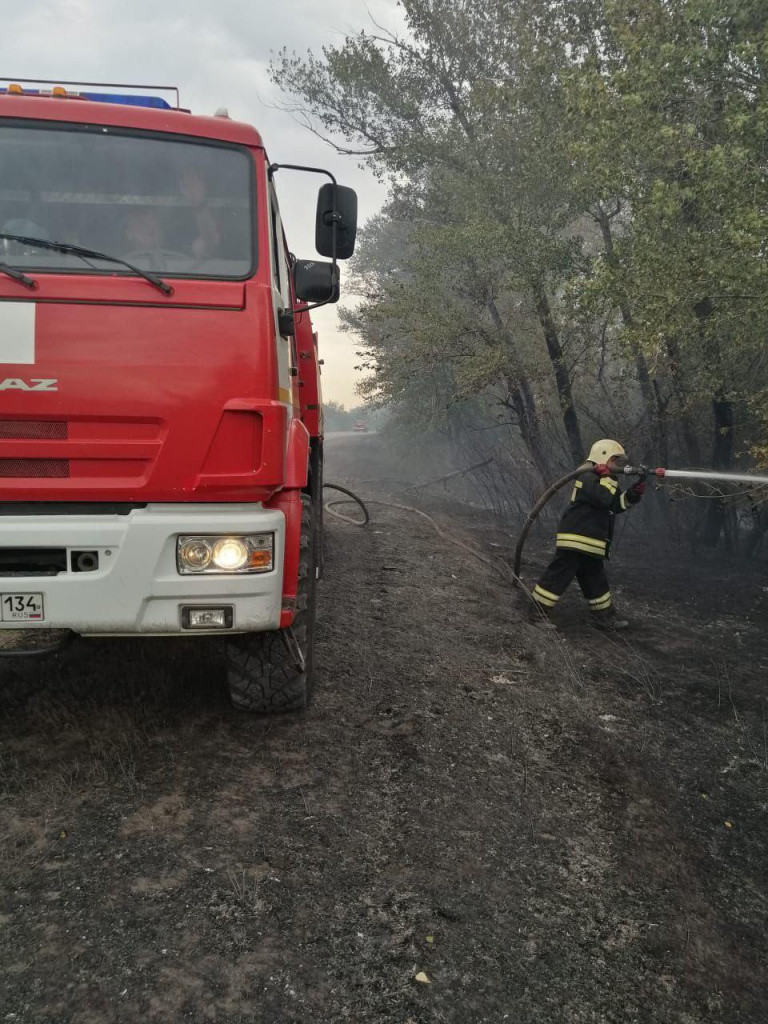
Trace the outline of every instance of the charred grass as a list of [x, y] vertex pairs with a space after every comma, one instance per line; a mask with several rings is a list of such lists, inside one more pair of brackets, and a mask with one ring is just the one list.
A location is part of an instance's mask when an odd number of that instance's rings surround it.
[[[512, 592], [481, 563], [442, 544], [427, 523], [378, 507], [368, 531], [329, 523], [326, 576], [321, 589], [318, 692], [309, 714], [268, 722], [235, 714], [226, 703], [217, 646], [160, 641], [83, 643], [51, 662], [4, 670], [0, 701], [0, 978], [4, 1019], [33, 1024], [121, 1024], [125, 1022], [358, 1022], [377, 1024], [568, 1022], [578, 1024], [766, 1020], [766, 773], [764, 599], [757, 574], [690, 567], [670, 560], [652, 575], [640, 551], [625, 550], [613, 568], [614, 588], [637, 624], [628, 642], [591, 634], [576, 598], [566, 602], [555, 641], [526, 624]], [[478, 548], [506, 555], [514, 540], [476, 511], [426, 499], [424, 505]], [[340, 442], [329, 469], [341, 483], [391, 471], [376, 436]], [[531, 571], [547, 552], [532, 549]]]

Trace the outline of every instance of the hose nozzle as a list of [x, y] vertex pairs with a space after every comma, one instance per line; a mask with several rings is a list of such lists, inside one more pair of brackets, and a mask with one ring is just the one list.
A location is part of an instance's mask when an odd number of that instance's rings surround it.
[[625, 475], [630, 476], [637, 476], [643, 479], [650, 475], [655, 476], [660, 479], [664, 479], [667, 473], [666, 468], [657, 468], [651, 469], [645, 466], [642, 465], [638, 466], [625, 466], [620, 472]]

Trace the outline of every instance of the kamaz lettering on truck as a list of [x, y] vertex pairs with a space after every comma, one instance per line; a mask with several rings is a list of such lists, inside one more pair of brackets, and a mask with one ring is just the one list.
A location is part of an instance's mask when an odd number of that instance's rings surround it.
[[[308, 311], [339, 298], [338, 262], [354, 252], [357, 210], [356, 195], [322, 170], [270, 164], [258, 131], [219, 112], [215, 117], [196, 117], [158, 97], [56, 87], [47, 92], [9, 82], [0, 92], [0, 617], [4, 651], [19, 655], [51, 649], [72, 636], [225, 636], [231, 697], [236, 706], [262, 713], [305, 708], [312, 688], [316, 582], [321, 550], [323, 435], [317, 342]], [[283, 233], [274, 180], [290, 170], [325, 174], [316, 213], [316, 249], [327, 261], [293, 259]]]

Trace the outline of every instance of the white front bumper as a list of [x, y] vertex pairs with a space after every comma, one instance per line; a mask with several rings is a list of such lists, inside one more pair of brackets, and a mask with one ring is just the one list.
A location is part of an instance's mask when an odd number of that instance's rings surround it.
[[[0, 548], [67, 548], [67, 565], [71, 549], [99, 551], [99, 570], [81, 573], [64, 572], [54, 576], [0, 576], [0, 593], [43, 593], [44, 622], [1, 623], [0, 628], [68, 628], [80, 634], [170, 634], [197, 632], [182, 629], [180, 608], [184, 605], [230, 605], [234, 611], [233, 631], [262, 631], [278, 628], [281, 608], [285, 523], [283, 513], [252, 504], [153, 504], [125, 515], [76, 515], [0, 516]], [[180, 576], [175, 565], [178, 534], [251, 534], [271, 531], [275, 536], [275, 568], [266, 574]]]

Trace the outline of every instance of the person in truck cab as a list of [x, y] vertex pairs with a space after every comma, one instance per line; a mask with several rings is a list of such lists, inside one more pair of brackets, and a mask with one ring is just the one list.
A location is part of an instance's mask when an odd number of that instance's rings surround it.
[[570, 501], [560, 520], [556, 540], [556, 554], [532, 593], [531, 618], [535, 623], [548, 622], [549, 615], [575, 576], [589, 604], [591, 623], [600, 630], [623, 630], [630, 624], [618, 615], [614, 607], [605, 567], [613, 534], [614, 518], [639, 502], [645, 490], [645, 484], [639, 481], [626, 491], [620, 489], [616, 475], [627, 462], [626, 452], [620, 443], [614, 440], [605, 439], [594, 444], [586, 461], [592, 465], [575, 482]]
[[124, 232], [127, 244], [127, 252], [134, 254], [149, 255], [162, 252], [164, 245], [164, 232], [156, 211], [151, 209], [137, 209], [129, 213], [125, 222]]
[[185, 251], [189, 250], [196, 260], [201, 261], [217, 255], [221, 244], [221, 232], [216, 219], [206, 201], [206, 186], [202, 175], [196, 168], [187, 168], [182, 173], [180, 184], [182, 197], [194, 211], [194, 218], [186, 221], [189, 226], [194, 225], [193, 235], [183, 247]]
[[193, 266], [218, 256], [222, 238], [217, 220], [206, 201], [206, 187], [202, 175], [195, 169], [186, 168], [182, 171], [177, 189], [182, 203], [171, 207], [160, 204], [156, 206], [139, 208], [128, 214], [125, 224], [126, 254], [147, 259], [154, 269], [164, 269], [168, 260], [187, 258]]

